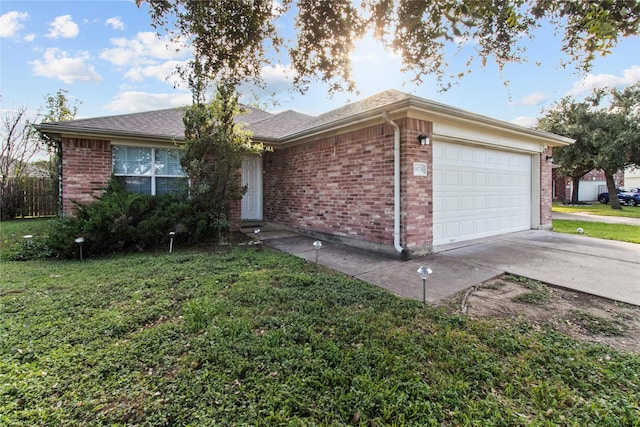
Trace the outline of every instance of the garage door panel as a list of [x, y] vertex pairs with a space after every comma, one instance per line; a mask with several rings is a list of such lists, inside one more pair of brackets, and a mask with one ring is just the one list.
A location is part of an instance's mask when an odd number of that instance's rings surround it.
[[455, 186], [459, 185], [459, 172], [454, 170], [446, 170], [445, 173], [445, 179], [444, 184], [448, 186]]
[[506, 152], [479, 147], [456, 144], [435, 142], [434, 147], [433, 183], [434, 199], [434, 245], [466, 240], [514, 231], [529, 229], [531, 222], [531, 157], [526, 154]]
[[472, 196], [464, 196], [460, 198], [460, 210], [463, 211], [469, 211], [473, 212], [475, 209], [474, 204], [474, 200]]
[[453, 214], [459, 212], [459, 198], [457, 197], [446, 197], [444, 201], [444, 214], [450, 213]]
[[459, 224], [461, 224], [461, 234], [466, 234], [474, 232], [475, 228], [475, 224], [476, 225], [474, 220], [466, 220], [468, 221], [463, 221]]
[[461, 186], [466, 187], [470, 187], [474, 185], [474, 173], [470, 171], [466, 172], [462, 171], [464, 172], [460, 172], [460, 182]]

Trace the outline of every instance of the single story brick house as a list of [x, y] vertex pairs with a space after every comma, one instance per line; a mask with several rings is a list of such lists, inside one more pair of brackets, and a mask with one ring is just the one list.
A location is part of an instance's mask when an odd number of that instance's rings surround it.
[[[280, 224], [302, 233], [380, 252], [405, 256], [430, 253], [445, 244], [517, 231], [551, 227], [552, 164], [548, 161], [553, 147], [571, 144], [573, 140], [465, 111], [395, 90], [389, 90], [315, 117], [291, 111], [274, 114], [252, 108], [238, 119], [249, 124], [255, 141], [274, 147], [273, 151], [244, 160], [241, 179], [249, 189], [233, 215], [234, 227], [239, 228], [242, 221], [264, 221]], [[172, 182], [186, 179], [179, 165], [179, 143], [185, 138], [181, 108], [37, 125], [38, 130], [60, 140], [62, 147], [62, 189], [65, 213], [72, 214], [73, 201], [87, 202], [100, 193], [112, 176], [120, 177], [130, 190], [154, 194], [170, 191]]]

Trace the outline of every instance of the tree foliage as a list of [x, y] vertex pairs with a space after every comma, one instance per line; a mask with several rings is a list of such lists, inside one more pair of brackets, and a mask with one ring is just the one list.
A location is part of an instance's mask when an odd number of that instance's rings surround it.
[[230, 84], [219, 83], [214, 101], [207, 103], [202, 102], [194, 91], [194, 104], [186, 109], [184, 117], [185, 131], [184, 151], [181, 163], [190, 180], [189, 190], [196, 208], [209, 214], [209, 227], [220, 232], [229, 228], [230, 212], [233, 203], [240, 200], [246, 190], [241, 186], [240, 173], [243, 157], [249, 154], [259, 154], [265, 148], [260, 144], [253, 144], [251, 132], [246, 130], [242, 122], [234, 120], [243, 111], [238, 103], [238, 95]]
[[[77, 100], [74, 101], [73, 105], [70, 105], [70, 100], [68, 96], [68, 91], [60, 88], [55, 95], [48, 94], [45, 98], [45, 104], [46, 112], [41, 121], [43, 123], [57, 122], [64, 121], [69, 121], [75, 119], [79, 105], [81, 102]], [[44, 146], [50, 151], [56, 151], [58, 147], [56, 141], [48, 138], [46, 135], [42, 134], [41, 136]]]
[[[45, 98], [46, 104], [46, 113], [40, 122], [50, 122], [69, 121], [75, 119], [81, 101], [75, 100], [72, 106], [68, 96], [68, 91], [60, 88], [55, 95], [48, 94]], [[40, 134], [41, 142], [51, 155], [49, 161], [49, 173], [52, 180], [54, 190], [57, 194], [59, 216], [63, 215], [62, 186], [62, 154], [61, 141], [56, 138], [52, 138], [45, 134]]]
[[[210, 0], [157, 0], [148, 2], [151, 19], [158, 32], [166, 32], [178, 41], [189, 41], [203, 64], [206, 75], [239, 81], [250, 79], [260, 82], [261, 67], [276, 62], [291, 64], [295, 74], [295, 86], [303, 92], [312, 80], [319, 79], [328, 84], [331, 91], [355, 89], [349, 56], [358, 40], [370, 32], [401, 56], [404, 70], [412, 73], [417, 82], [427, 75], [436, 75], [441, 82], [448, 79], [446, 49], [459, 47], [461, 40], [474, 40], [477, 44], [477, 54], [484, 64], [492, 56], [500, 68], [508, 63], [523, 61], [525, 53], [519, 41], [532, 37], [535, 30], [543, 25], [552, 27], [563, 36], [562, 49], [573, 63], [583, 70], [588, 70], [596, 54], [606, 54], [616, 45], [620, 38], [638, 34], [640, 22], [640, 2], [633, 0], [398, 0], [361, 0], [359, 4], [351, 0]], [[296, 35], [294, 40], [285, 39], [286, 23], [284, 19], [293, 15]], [[289, 57], [285, 60], [280, 54], [284, 49]]]
[[590, 120], [591, 114], [589, 102], [577, 103], [568, 96], [557, 103], [538, 120], [537, 127], [542, 130], [556, 134], [568, 136], [575, 139], [575, 143], [568, 146], [558, 147], [553, 150], [554, 162], [558, 167], [558, 172], [563, 176], [570, 177], [573, 182], [571, 200], [574, 204], [578, 202], [579, 187], [580, 179], [595, 167], [595, 158], [596, 150], [592, 136], [593, 131]]
[[[592, 169], [602, 169], [605, 173], [609, 194], [616, 194], [613, 174], [627, 167], [640, 165], [640, 82], [621, 90], [615, 89], [595, 89], [592, 94], [582, 102], [578, 102], [571, 97], [564, 98], [553, 106], [538, 122], [539, 129], [564, 135], [576, 139], [576, 143], [570, 146], [554, 149], [555, 162], [559, 164], [561, 173], [576, 180]], [[612, 208], [619, 210], [620, 206], [616, 197], [610, 197]], [[573, 197], [578, 198], [576, 189]]]
[[25, 174], [30, 161], [39, 150], [35, 133], [27, 116], [27, 110], [25, 106], [14, 110], [3, 111], [0, 126], [0, 209], [0, 218], [3, 220], [15, 218], [16, 212], [15, 197], [18, 183]]

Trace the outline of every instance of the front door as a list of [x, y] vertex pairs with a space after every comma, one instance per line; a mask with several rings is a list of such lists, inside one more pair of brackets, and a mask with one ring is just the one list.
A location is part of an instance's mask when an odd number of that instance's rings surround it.
[[241, 206], [241, 220], [253, 220], [262, 221], [263, 217], [262, 202], [262, 157], [256, 155], [247, 157], [243, 160], [242, 169], [242, 187], [246, 186], [247, 190], [242, 199]]

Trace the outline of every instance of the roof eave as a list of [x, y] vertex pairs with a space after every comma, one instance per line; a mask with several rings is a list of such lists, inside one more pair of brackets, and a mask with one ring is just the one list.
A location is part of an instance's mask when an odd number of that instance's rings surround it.
[[550, 147], [570, 145], [574, 143], [575, 139], [570, 138], [530, 128], [464, 110], [458, 109], [447, 105], [424, 99], [412, 96], [410, 100], [412, 106], [421, 109], [430, 114], [443, 117], [453, 118], [467, 122], [471, 122], [494, 128], [501, 129], [520, 134], [523, 134], [544, 140], [546, 145]]
[[139, 140], [147, 140], [167, 142], [184, 142], [184, 136], [177, 136], [148, 134], [144, 134], [122, 130], [86, 128], [82, 129], [65, 127], [56, 125], [49, 127], [47, 123], [33, 125], [39, 132], [54, 137], [72, 137], [95, 138], [108, 140], [115, 139], [122, 139], [127, 138]]
[[279, 138], [281, 145], [288, 145], [329, 132], [334, 132], [347, 127], [351, 127], [358, 124], [378, 119], [382, 120], [381, 118], [382, 112], [392, 112], [401, 110], [408, 105], [409, 98], [405, 98], [397, 101], [363, 111], [356, 114], [347, 116], [337, 120], [326, 123], [291, 134]]

